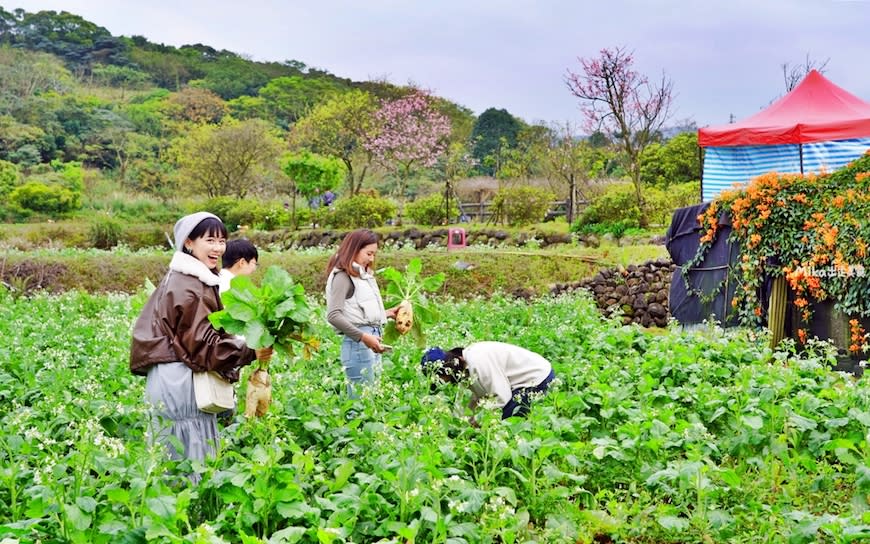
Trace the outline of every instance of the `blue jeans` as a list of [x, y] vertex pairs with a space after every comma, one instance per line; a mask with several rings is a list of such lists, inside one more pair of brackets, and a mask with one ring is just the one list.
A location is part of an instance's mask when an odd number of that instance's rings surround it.
[[512, 395], [511, 400], [502, 408], [502, 419], [506, 419], [513, 416], [520, 417], [526, 417], [531, 407], [531, 402], [530, 395], [537, 393], [544, 394], [555, 377], [554, 371], [552, 369], [548, 376], [537, 386], [521, 388], [512, 391]]
[[[359, 395], [354, 386], [359, 385], [367, 385], [373, 383], [380, 374], [381, 356], [370, 349], [360, 341], [355, 341], [349, 337], [345, 336], [341, 346], [341, 362], [348, 381], [347, 390], [349, 397], [357, 399]], [[365, 326], [358, 327], [365, 333], [381, 336], [381, 327]]]

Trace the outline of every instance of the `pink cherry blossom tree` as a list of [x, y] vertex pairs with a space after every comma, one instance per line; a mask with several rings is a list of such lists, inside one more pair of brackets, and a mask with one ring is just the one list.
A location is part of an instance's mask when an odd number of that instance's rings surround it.
[[398, 220], [401, 225], [407, 183], [411, 175], [418, 170], [435, 166], [440, 156], [444, 154], [447, 148], [447, 139], [451, 131], [451, 125], [448, 117], [435, 110], [428, 95], [420, 91], [415, 92], [401, 98], [383, 101], [379, 110], [375, 113], [376, 135], [365, 144], [366, 149], [371, 152], [376, 162], [397, 175]]
[[664, 74], [658, 83], [654, 84], [644, 75], [634, 70], [634, 55], [623, 48], [602, 49], [598, 57], [590, 58], [578, 58], [583, 71], [577, 72], [567, 70], [566, 82], [573, 95], [582, 101], [581, 110], [585, 115], [588, 129], [601, 131], [618, 143], [626, 158], [626, 166], [635, 188], [637, 203], [641, 211], [642, 223], [646, 222], [640, 174], [640, 158], [644, 149], [657, 138], [660, 130], [671, 114], [673, 84]]

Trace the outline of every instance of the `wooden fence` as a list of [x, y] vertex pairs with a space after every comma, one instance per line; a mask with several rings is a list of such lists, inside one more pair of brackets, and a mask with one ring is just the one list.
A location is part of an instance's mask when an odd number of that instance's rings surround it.
[[[491, 210], [492, 205], [492, 201], [468, 202], [459, 201], [459, 206], [461, 213], [461, 219], [468, 221], [486, 222], [490, 221], [493, 213]], [[567, 202], [566, 200], [552, 202], [542, 221], [551, 221], [557, 217], [564, 217], [567, 213]], [[580, 200], [577, 204], [577, 211], [578, 213], [589, 203]]]

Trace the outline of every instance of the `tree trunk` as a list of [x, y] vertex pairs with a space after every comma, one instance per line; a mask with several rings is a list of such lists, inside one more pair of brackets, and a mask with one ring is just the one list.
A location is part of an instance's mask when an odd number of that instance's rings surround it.
[[397, 199], [398, 203], [397, 208], [397, 217], [396, 226], [402, 226], [403, 222], [403, 215], [405, 200], [405, 192], [407, 180], [404, 175], [400, 175], [400, 177], [397, 186]]
[[445, 186], [445, 219], [444, 224], [445, 226], [450, 224], [450, 182], [451, 181], [447, 180]]
[[404, 195], [399, 195], [397, 209], [397, 213], [396, 226], [402, 227], [403, 223], [403, 214], [405, 199]]
[[571, 174], [569, 182], [569, 191], [568, 200], [566, 208], [566, 219], [569, 226], [573, 224], [575, 216], [576, 204], [576, 183], [575, 178]]
[[292, 230], [297, 230], [298, 228], [296, 209], [296, 186], [294, 181], [291, 185], [289, 193], [291, 204], [290, 206], [291, 210], [291, 222]]
[[361, 171], [358, 178], [355, 182], [352, 178], [351, 183], [351, 195], [357, 195], [360, 191], [362, 187], [363, 182], [366, 175], [368, 166], [364, 166]]
[[642, 228], [646, 228], [649, 226], [649, 222], [642, 193], [642, 183], [640, 179], [640, 171], [638, 162], [639, 158], [632, 161], [631, 175], [635, 190], [636, 202], [640, 212], [639, 221], [639, 226]]
[[347, 169], [346, 177], [346, 181], [349, 191], [351, 197], [355, 194], [355, 178], [352, 163], [349, 159], [342, 159]]

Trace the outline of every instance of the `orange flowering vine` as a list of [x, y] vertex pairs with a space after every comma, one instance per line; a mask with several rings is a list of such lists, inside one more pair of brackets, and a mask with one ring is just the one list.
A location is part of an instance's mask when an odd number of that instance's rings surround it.
[[[865, 272], [870, 236], [870, 152], [836, 172], [813, 175], [768, 173], [754, 178], [747, 186], [722, 193], [697, 218], [701, 229], [700, 244], [696, 257], [684, 266], [684, 270], [698, 265], [720, 233], [720, 216], [724, 213], [730, 216], [731, 226], [730, 242], [738, 244], [741, 254], [737, 264], [730, 266], [729, 275], [737, 284], [731, 304], [732, 310], [744, 325], [762, 325], [765, 316], [760, 295], [766, 280], [772, 277], [785, 277], [801, 321], [805, 324], [812, 320], [814, 307], [818, 303], [832, 300], [839, 311], [860, 318], [870, 317], [870, 271]], [[799, 326], [798, 338], [806, 341], [807, 327]], [[853, 337], [852, 347], [859, 345]], [[864, 337], [854, 329], [854, 335]]]
[[850, 329], [850, 342], [849, 351], [854, 354], [861, 352], [867, 340], [867, 335], [865, 330], [861, 325], [858, 319], [852, 319], [849, 321]]

